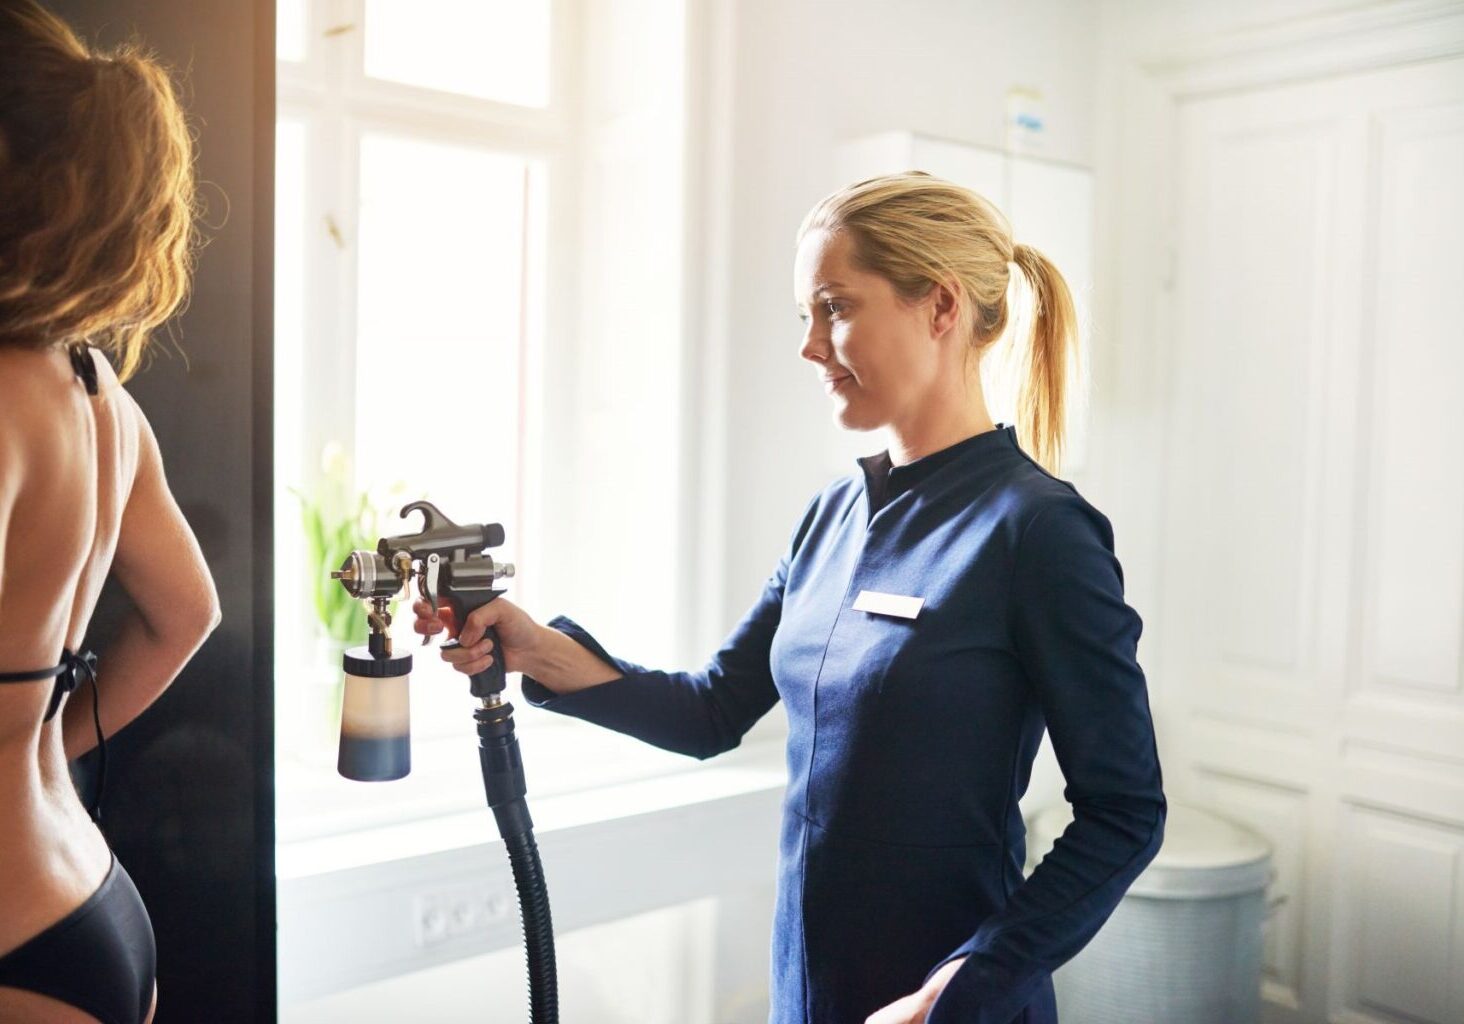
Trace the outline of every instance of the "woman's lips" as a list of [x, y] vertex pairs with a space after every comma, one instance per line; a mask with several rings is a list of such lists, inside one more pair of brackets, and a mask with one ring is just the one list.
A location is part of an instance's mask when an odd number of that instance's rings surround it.
[[843, 383], [852, 377], [848, 374], [834, 376], [827, 376], [822, 378], [826, 392], [831, 394], [838, 390]]

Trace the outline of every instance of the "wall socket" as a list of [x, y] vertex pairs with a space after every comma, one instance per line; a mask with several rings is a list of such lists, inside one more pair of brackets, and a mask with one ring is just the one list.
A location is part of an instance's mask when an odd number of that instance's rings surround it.
[[414, 901], [414, 916], [417, 946], [426, 948], [472, 935], [488, 933], [515, 910], [512, 893], [481, 884], [455, 887], [418, 895]]

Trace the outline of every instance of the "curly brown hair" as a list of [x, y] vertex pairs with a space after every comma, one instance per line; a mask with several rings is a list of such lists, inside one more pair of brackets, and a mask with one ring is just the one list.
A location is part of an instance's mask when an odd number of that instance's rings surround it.
[[80, 342], [100, 345], [112, 353], [122, 380], [136, 372], [154, 330], [186, 300], [193, 259], [195, 194], [192, 139], [167, 69], [133, 43], [105, 53], [89, 50], [63, 22], [31, 0], [0, 0], [0, 265], [0, 344], [44, 348]]

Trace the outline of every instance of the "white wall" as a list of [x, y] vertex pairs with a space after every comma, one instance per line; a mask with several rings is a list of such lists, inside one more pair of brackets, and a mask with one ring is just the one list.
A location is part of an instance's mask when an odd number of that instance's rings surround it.
[[[1162, 441], [1163, 353], [1146, 348], [1140, 337], [1142, 327], [1155, 315], [1166, 283], [1163, 274], [1144, 280], [1130, 255], [1135, 238], [1167, 231], [1161, 219], [1163, 196], [1125, 194], [1135, 168], [1163, 158], [1154, 139], [1133, 132], [1135, 96], [1129, 82], [1135, 64], [1178, 54], [1226, 36], [1359, 6], [1351, 0], [1235, 0], [1223, 4], [1201, 0], [1100, 0], [1093, 56], [1097, 62], [1097, 96], [1092, 161], [1096, 178], [1096, 266], [1094, 308], [1094, 344], [1105, 356], [1095, 362], [1092, 399], [1092, 470], [1085, 493], [1113, 519], [1130, 604], [1153, 612], [1149, 626], [1162, 629], [1162, 603], [1156, 580], [1160, 558], [1158, 444]], [[1162, 703], [1163, 681], [1151, 679], [1151, 692]]]
[[[1133, 190], [1141, 170], [1168, 158], [1160, 142], [1145, 133], [1149, 122], [1138, 118], [1153, 96], [1133, 83], [1137, 67], [1261, 30], [1358, 7], [1352, 0], [1237, 0], [1223, 4], [1200, 0], [1099, 0], [1096, 34], [1097, 88], [1093, 158], [1096, 180], [1096, 265], [1094, 305], [1094, 344], [1105, 355], [1095, 362], [1092, 399], [1091, 474], [1084, 492], [1113, 519], [1129, 602], [1142, 611], [1146, 609], [1146, 647], [1163, 627], [1163, 602], [1157, 581], [1161, 559], [1159, 448], [1164, 438], [1164, 348], [1153, 344], [1171, 268], [1144, 266], [1134, 259], [1134, 251], [1166, 237], [1166, 197]], [[1165, 708], [1163, 679], [1150, 677], [1150, 691], [1161, 726]]]
[[[726, 1017], [714, 1017], [711, 990], [713, 961], [712, 939], [719, 920], [716, 900], [700, 900], [584, 929], [555, 934], [560, 1016], [580, 1024], [646, 1024], [652, 1022], [687, 1024], [724, 1024]], [[525, 957], [522, 948], [507, 948], [282, 1008], [281, 1024], [372, 1024], [390, 1021], [429, 1021], [435, 1024], [472, 1024], [483, 1021], [520, 1021], [529, 1019]]]
[[1209, 0], [1101, 0], [1099, 5], [1106, 56], [1114, 46], [1134, 53], [1155, 54], [1170, 50], [1175, 44], [1204, 41], [1218, 35], [1365, 6], [1354, 0], [1229, 0], [1222, 4]]

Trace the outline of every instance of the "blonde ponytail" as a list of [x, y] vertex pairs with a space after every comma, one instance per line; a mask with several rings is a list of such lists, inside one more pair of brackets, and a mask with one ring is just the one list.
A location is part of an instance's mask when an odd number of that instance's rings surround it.
[[1028, 282], [1032, 302], [1030, 343], [1028, 347], [1027, 370], [1019, 392], [1016, 417], [1019, 440], [1035, 461], [1057, 476], [1066, 444], [1066, 411], [1072, 377], [1078, 373], [1077, 317], [1070, 291], [1058, 269], [1036, 249], [1023, 243], [1013, 246], [1013, 261]]

